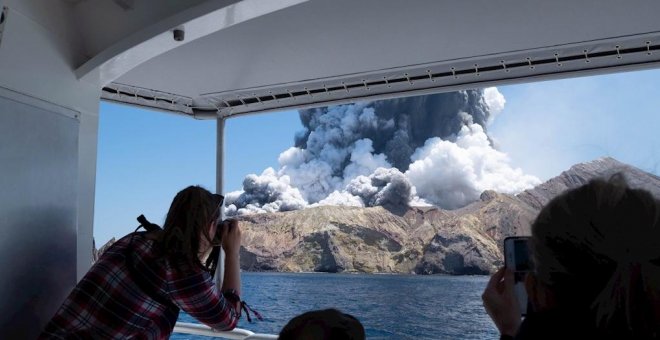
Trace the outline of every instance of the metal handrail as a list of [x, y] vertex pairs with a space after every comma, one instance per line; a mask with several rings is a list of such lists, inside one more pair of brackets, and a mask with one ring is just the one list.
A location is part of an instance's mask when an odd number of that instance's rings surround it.
[[242, 340], [274, 340], [278, 339], [278, 335], [255, 333], [245, 329], [236, 328], [230, 331], [218, 331], [204, 325], [192, 323], [176, 322], [173, 332], [180, 333], [198, 335], [220, 338]]

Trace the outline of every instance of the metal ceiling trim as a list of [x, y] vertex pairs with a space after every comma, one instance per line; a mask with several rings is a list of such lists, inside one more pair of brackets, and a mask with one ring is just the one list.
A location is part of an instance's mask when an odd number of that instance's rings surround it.
[[374, 72], [367, 75], [353, 75], [259, 88], [204, 94], [194, 98], [123, 84], [112, 83], [102, 89], [102, 99], [179, 113], [199, 119], [214, 119], [218, 117], [232, 117], [246, 114], [332, 105], [365, 100], [375, 100], [516, 83], [609, 73], [626, 70], [646, 69], [659, 66], [660, 60], [660, 34], [655, 33], [647, 35], [593, 42], [588, 45], [557, 46], [536, 50], [449, 61]]
[[155, 90], [137, 87], [130, 85], [118, 83], [112, 83], [102, 88], [101, 95], [101, 99], [108, 101], [128, 104], [143, 107], [147, 107], [193, 116], [193, 99], [189, 97], [179, 95]]
[[484, 86], [484, 84], [506, 84], [523, 82], [527, 79], [558, 78], [574, 75], [608, 73], [624, 68], [640, 68], [651, 67], [660, 61], [660, 43], [645, 40], [633, 42], [619, 43], [608, 46], [597, 44], [579, 49], [520, 53], [515, 55], [493, 56], [476, 61], [456, 61], [450, 64], [442, 63], [398, 71], [383, 72], [374, 77], [346, 77], [337, 82], [317, 81], [296, 85], [274, 88], [258, 89], [201, 95], [205, 100], [220, 109], [222, 115], [229, 116], [245, 113], [314, 106], [322, 106], [350, 101], [367, 100], [374, 98], [388, 98], [435, 92], [443, 92]]

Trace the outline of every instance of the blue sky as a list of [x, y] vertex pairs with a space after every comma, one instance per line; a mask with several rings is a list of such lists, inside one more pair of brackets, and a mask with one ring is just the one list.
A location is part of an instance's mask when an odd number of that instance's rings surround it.
[[498, 88], [507, 101], [503, 112], [497, 116], [489, 131], [495, 140], [498, 148], [508, 154], [514, 165], [520, 167], [526, 172], [545, 179], [555, 176], [572, 164], [604, 156], [609, 156], [656, 174], [660, 172], [660, 135], [657, 131], [660, 126], [660, 107], [656, 99], [660, 86], [660, 70], [635, 72], [525, 84]]
[[[151, 222], [162, 224], [171, 200], [178, 191], [190, 185], [202, 185], [211, 191], [215, 190], [216, 123], [212, 120], [196, 120], [181, 116], [109, 103], [102, 103], [100, 113], [94, 236], [99, 247], [113, 237], [120, 237], [137, 228], [136, 217], [143, 213]], [[226, 191], [241, 189], [243, 177], [249, 173], [259, 173], [268, 166], [276, 167], [278, 154], [293, 145], [294, 134], [302, 128], [296, 110], [274, 114], [262, 114], [227, 120], [226, 126]]]
[[[660, 70], [626, 73], [497, 87], [507, 100], [504, 109], [487, 128], [497, 147], [508, 155], [512, 165], [543, 180], [553, 177], [573, 164], [605, 156], [610, 156], [656, 174], [660, 173], [660, 109], [655, 99], [660, 88]], [[121, 237], [136, 228], [136, 216], [143, 214], [153, 222], [161, 224], [175, 194], [188, 185], [199, 184], [213, 191], [215, 187], [215, 121], [201, 120], [102, 102], [100, 113], [94, 236], [99, 247], [112, 237]], [[228, 120], [226, 126], [225, 191], [239, 190], [244, 176], [250, 173], [260, 174], [267, 166], [277, 168], [279, 154], [293, 145], [294, 134], [302, 129], [296, 110], [269, 114], [246, 116]]]

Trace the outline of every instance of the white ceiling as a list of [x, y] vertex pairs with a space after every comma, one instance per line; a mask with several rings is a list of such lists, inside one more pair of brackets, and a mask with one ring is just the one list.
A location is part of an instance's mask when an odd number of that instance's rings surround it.
[[[206, 107], [233, 105], [248, 97], [261, 102], [270, 93], [283, 94], [293, 92], [301, 99], [275, 104], [275, 100], [264, 108], [312, 105], [370, 97], [391, 96], [406, 92], [406, 88], [369, 85], [386, 77], [392, 79], [421, 74], [428, 70], [437, 75], [452, 70], [475, 70], [476, 77], [463, 76], [433, 83], [408, 86], [411, 91], [438, 91], [515, 81], [529, 81], [551, 77], [567, 77], [589, 72], [613, 72], [619, 67], [656, 67], [657, 51], [654, 56], [638, 51], [630, 54], [612, 55], [616, 49], [629, 51], [658, 44], [660, 1], [636, 1], [634, 7], [623, 1], [587, 0], [580, 1], [506, 0], [439, 1], [435, 0], [311, 0], [221, 30], [164, 53], [138, 66], [114, 81], [108, 88], [135, 93], [188, 100], [186, 105]], [[563, 68], [535, 67], [518, 68], [514, 73], [492, 72], [488, 75], [479, 69], [505, 61], [506, 66], [555, 57], [555, 53], [560, 57], [582, 55], [594, 63], [565, 60]], [[363, 81], [370, 92], [338, 91], [324, 99], [313, 95], [299, 96], [309, 89], [338, 88], [346, 84], [359, 84]], [[231, 112], [255, 111], [259, 107], [237, 105]], [[126, 96], [106, 94], [106, 99], [124, 101]], [[599, 62], [594, 59], [599, 52], [605, 53]]]

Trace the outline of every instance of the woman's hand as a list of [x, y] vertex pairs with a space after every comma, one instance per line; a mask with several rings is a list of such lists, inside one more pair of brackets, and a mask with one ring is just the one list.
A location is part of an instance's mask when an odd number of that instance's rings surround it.
[[226, 253], [238, 254], [240, 249], [241, 243], [241, 232], [239, 226], [238, 221], [233, 219], [228, 219], [222, 222], [222, 246]]
[[521, 322], [520, 309], [514, 291], [514, 276], [513, 272], [504, 268], [500, 268], [490, 279], [486, 288], [482, 296], [483, 304], [487, 312], [502, 335], [514, 336], [517, 332]]

